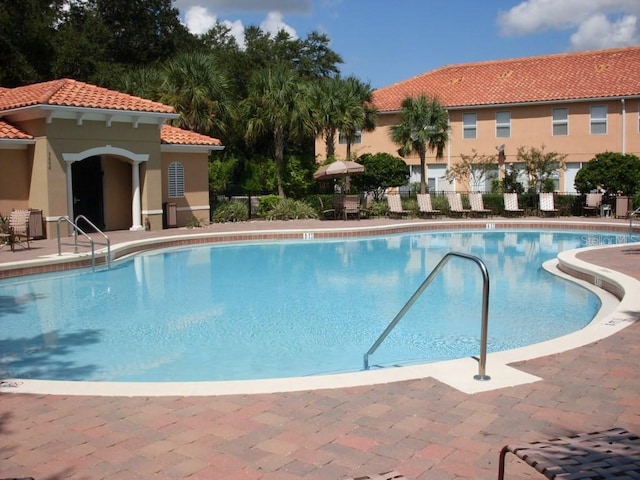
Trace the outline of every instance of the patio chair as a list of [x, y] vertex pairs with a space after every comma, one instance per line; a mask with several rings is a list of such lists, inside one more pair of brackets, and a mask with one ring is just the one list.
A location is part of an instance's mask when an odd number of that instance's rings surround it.
[[360, 206], [360, 216], [363, 217], [369, 217], [371, 214], [371, 204], [373, 200], [373, 196], [365, 192], [364, 197], [364, 201]]
[[518, 193], [504, 193], [503, 195], [504, 205], [504, 209], [506, 214], [515, 214], [524, 215], [524, 210], [519, 207], [518, 197]]
[[406, 478], [397, 471], [390, 471], [385, 473], [375, 474], [371, 474], [363, 476], [358, 477], [354, 477], [345, 480], [406, 480]]
[[401, 198], [399, 194], [388, 194], [387, 196], [388, 208], [390, 216], [394, 216], [399, 217], [407, 215], [411, 212], [403, 209], [401, 201]]
[[10, 214], [8, 221], [8, 231], [5, 233], [0, 233], [0, 238], [4, 238], [5, 242], [9, 244], [12, 252], [14, 252], [16, 245], [26, 246], [27, 249], [30, 249], [30, 236], [29, 227], [30, 211], [25, 209], [23, 210], [13, 210]]
[[349, 215], [355, 215], [360, 220], [360, 199], [358, 195], [346, 195], [343, 200], [342, 209], [340, 213], [344, 220], [347, 220]]
[[557, 215], [558, 211], [555, 207], [553, 193], [549, 192], [539, 193], [539, 209], [542, 214], [550, 214]]
[[462, 201], [460, 193], [454, 192], [448, 192], [446, 196], [449, 205], [449, 209], [450, 213], [457, 215], [464, 216], [468, 215], [471, 210], [463, 208]]
[[586, 196], [585, 202], [582, 207], [583, 216], [591, 215], [598, 215], [600, 207], [602, 203], [603, 193], [588, 193]]
[[417, 201], [419, 210], [419, 214], [425, 215], [429, 215], [433, 218], [438, 217], [436, 216], [442, 214], [441, 210], [433, 208], [430, 194], [426, 193], [427, 194], [417, 194]]
[[482, 193], [469, 193], [468, 196], [471, 208], [471, 213], [478, 215], [482, 215], [486, 217], [492, 213], [491, 210], [484, 208]]
[[320, 213], [323, 218], [331, 218], [336, 219], [337, 215], [337, 212], [335, 208], [325, 208], [324, 203], [321, 197], [318, 197], [319, 204], [320, 208]]
[[505, 457], [510, 452], [550, 480], [557, 478], [566, 479], [602, 480], [611, 479], [635, 479], [640, 477], [640, 437], [621, 428], [614, 428], [609, 430], [599, 432], [583, 433], [520, 445], [507, 445], [502, 448], [499, 458], [498, 480], [503, 480], [505, 472]]

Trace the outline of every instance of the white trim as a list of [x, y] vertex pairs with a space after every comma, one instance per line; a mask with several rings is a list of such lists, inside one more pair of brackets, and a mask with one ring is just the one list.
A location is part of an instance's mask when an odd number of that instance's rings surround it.
[[25, 150], [28, 146], [36, 143], [35, 139], [0, 139], [0, 149], [9, 150]]
[[106, 155], [113, 155], [125, 157], [135, 162], [145, 162], [149, 160], [149, 154], [137, 154], [127, 150], [117, 147], [112, 147], [110, 144], [105, 146], [92, 148], [78, 153], [62, 153], [63, 161], [70, 162], [80, 161], [91, 156]]
[[155, 209], [157, 210], [142, 210], [142, 214], [145, 215], [150, 215], [163, 214], [163, 210], [159, 210]]
[[195, 206], [181, 207], [177, 207], [177, 211], [193, 211], [206, 210], [210, 210], [210, 206], [208, 205], [204, 205], [200, 206]]

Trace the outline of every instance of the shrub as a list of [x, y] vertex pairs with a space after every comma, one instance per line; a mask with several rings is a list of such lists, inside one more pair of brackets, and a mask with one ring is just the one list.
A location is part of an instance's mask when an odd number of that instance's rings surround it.
[[194, 216], [193, 216], [187, 221], [186, 226], [186, 228], [190, 229], [203, 227], [205, 223], [203, 219], [198, 218]]
[[318, 218], [318, 213], [314, 207], [302, 201], [285, 198], [276, 203], [270, 211], [266, 212], [265, 217], [268, 220], [281, 220], [304, 219]]
[[265, 195], [260, 197], [258, 207], [257, 213], [258, 217], [265, 218], [268, 212], [274, 209], [275, 207], [282, 199], [279, 195]]
[[212, 215], [212, 221], [218, 223], [232, 222], [247, 221], [249, 217], [249, 212], [247, 202], [235, 201], [228, 201], [220, 204], [214, 211]]

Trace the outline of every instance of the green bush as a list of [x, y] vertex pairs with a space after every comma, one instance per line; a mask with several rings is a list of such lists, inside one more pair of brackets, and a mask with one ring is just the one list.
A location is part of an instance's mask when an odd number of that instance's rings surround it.
[[216, 208], [212, 214], [212, 221], [216, 223], [234, 222], [247, 221], [249, 217], [248, 203], [239, 201], [229, 201], [227, 202], [223, 202]]
[[276, 203], [271, 210], [266, 212], [265, 217], [268, 220], [282, 220], [305, 219], [311, 219], [318, 218], [318, 214], [315, 208], [311, 205], [302, 201], [285, 198]]
[[265, 218], [268, 213], [275, 208], [275, 206], [283, 199], [278, 195], [264, 195], [259, 198], [258, 208], [257, 212], [257, 216], [261, 218]]

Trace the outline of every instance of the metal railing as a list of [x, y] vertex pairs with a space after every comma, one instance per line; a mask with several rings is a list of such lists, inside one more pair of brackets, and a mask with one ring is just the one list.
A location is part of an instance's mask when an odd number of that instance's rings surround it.
[[630, 233], [633, 233], [633, 217], [637, 215], [640, 211], [640, 206], [633, 211], [629, 213], [629, 229]]
[[413, 305], [420, 296], [432, 282], [449, 260], [453, 257], [458, 257], [470, 260], [476, 263], [479, 267], [483, 276], [483, 296], [481, 334], [479, 364], [479, 373], [473, 376], [475, 380], [490, 380], [490, 376], [486, 375], [486, 359], [487, 351], [489, 292], [490, 286], [488, 272], [486, 266], [482, 260], [475, 256], [459, 252], [450, 252], [445, 255], [419, 287], [396, 316], [377, 339], [364, 356], [364, 369], [369, 370], [369, 356], [374, 353], [381, 344]]
[[[95, 268], [95, 244], [105, 245], [107, 250], [106, 257], [106, 264], [110, 267], [111, 259], [110, 241], [109, 237], [83, 215], [77, 215], [75, 222], [66, 217], [59, 217], [57, 221], [57, 234], [58, 256], [62, 255], [62, 246], [74, 246], [74, 253], [78, 253], [78, 246], [88, 246], [91, 250], [91, 260], [92, 268]], [[73, 243], [63, 243], [61, 239], [60, 226], [62, 222], [66, 222], [72, 230], [73, 236]], [[85, 222], [94, 229], [96, 233], [104, 238], [104, 242], [98, 242], [77, 225], [80, 220]], [[78, 240], [80, 234], [85, 240]]]

